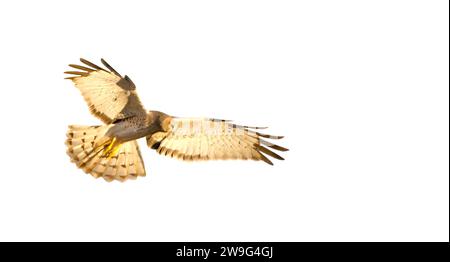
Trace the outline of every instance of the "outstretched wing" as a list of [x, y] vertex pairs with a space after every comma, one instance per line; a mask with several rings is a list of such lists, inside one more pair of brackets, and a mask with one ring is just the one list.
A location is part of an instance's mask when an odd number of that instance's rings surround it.
[[80, 71], [65, 71], [66, 74], [76, 75], [65, 78], [72, 80], [75, 85], [80, 91], [88, 105], [91, 113], [99, 118], [107, 124], [113, 123], [114, 121], [138, 115], [145, 115], [146, 113], [136, 93], [134, 84], [128, 76], [123, 77], [107, 63], [102, 58], [101, 61], [108, 70], [100, 67], [82, 58], [79, 60], [87, 66], [70, 64], [69, 66], [79, 70]]
[[164, 131], [159, 132], [147, 137], [148, 146], [156, 150], [160, 154], [184, 160], [203, 160], [226, 159], [244, 159], [261, 160], [271, 165], [274, 164], [265, 155], [281, 160], [285, 160], [271, 150], [287, 151], [287, 149], [264, 140], [263, 138], [274, 139], [280, 139], [284, 137], [280, 136], [273, 136], [260, 133], [254, 130], [262, 128], [236, 125], [224, 120], [204, 119], [168, 118], [166, 123], [163, 122], [161, 126]]

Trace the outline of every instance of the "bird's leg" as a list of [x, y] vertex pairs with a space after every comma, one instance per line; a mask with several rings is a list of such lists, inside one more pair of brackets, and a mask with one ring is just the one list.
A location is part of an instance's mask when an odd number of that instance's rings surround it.
[[104, 156], [109, 157], [115, 155], [115, 154], [119, 148], [119, 146], [115, 146], [116, 142], [116, 138], [114, 137], [111, 142], [105, 149], [103, 153]]
[[120, 143], [116, 143], [116, 144], [111, 151], [108, 156], [108, 158], [110, 158], [114, 156], [117, 156], [117, 154], [121, 147], [121, 144]]

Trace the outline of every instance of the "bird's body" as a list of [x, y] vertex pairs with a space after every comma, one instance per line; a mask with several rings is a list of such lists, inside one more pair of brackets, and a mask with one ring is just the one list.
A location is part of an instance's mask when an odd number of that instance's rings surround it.
[[122, 181], [140, 176], [145, 176], [145, 169], [136, 139], [145, 137], [150, 148], [154, 149], [160, 154], [184, 160], [244, 159], [261, 160], [269, 164], [273, 164], [265, 155], [282, 160], [282, 158], [268, 148], [287, 152], [286, 148], [271, 143], [261, 138], [279, 139], [283, 137], [261, 134], [255, 130], [262, 128], [236, 125], [229, 121], [206, 118], [182, 118], [174, 117], [158, 111], [146, 111], [140, 102], [136, 92], [136, 87], [128, 76], [123, 77], [102, 59], [102, 63], [110, 70], [104, 69], [86, 60], [80, 59], [87, 66], [69, 65], [81, 71], [68, 71], [64, 73], [76, 75], [69, 78], [81, 92], [90, 109], [91, 113], [99, 118], [105, 123], [101, 126], [69, 126], [66, 143], [68, 148], [67, 152], [71, 159], [77, 166], [95, 177], [102, 177], [108, 181], [117, 180]]
[[115, 122], [108, 130], [106, 134], [111, 137], [115, 137], [117, 141], [121, 143], [130, 141], [131, 140], [135, 140], [143, 137], [150, 136], [156, 132], [163, 130], [161, 126], [162, 120], [170, 118], [169, 116], [163, 113], [156, 111], [150, 111], [147, 115], [141, 116], [136, 116], [130, 117], [120, 121]]

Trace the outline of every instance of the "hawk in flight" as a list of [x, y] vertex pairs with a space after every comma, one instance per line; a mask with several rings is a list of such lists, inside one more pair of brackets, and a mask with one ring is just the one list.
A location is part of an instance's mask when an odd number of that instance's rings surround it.
[[146, 175], [145, 168], [136, 139], [145, 137], [150, 148], [156, 150], [159, 154], [187, 161], [223, 159], [244, 159], [261, 160], [271, 165], [272, 163], [268, 156], [281, 160], [284, 158], [270, 150], [287, 151], [288, 149], [274, 144], [264, 139], [281, 139], [283, 136], [274, 136], [263, 134], [257, 131], [260, 127], [243, 126], [234, 124], [229, 121], [207, 118], [179, 118], [157, 111], [146, 111], [141, 103], [137, 94], [135, 85], [128, 76], [122, 76], [105, 61], [100, 59], [106, 69], [92, 63], [84, 59], [79, 59], [84, 65], [69, 64], [77, 71], [65, 71], [72, 76], [65, 78], [71, 80], [80, 91], [89, 107], [91, 113], [102, 120], [105, 125], [93, 126], [69, 125], [66, 142], [67, 152], [71, 159], [79, 168], [97, 178], [101, 177], [107, 181], [117, 180], [122, 181]]

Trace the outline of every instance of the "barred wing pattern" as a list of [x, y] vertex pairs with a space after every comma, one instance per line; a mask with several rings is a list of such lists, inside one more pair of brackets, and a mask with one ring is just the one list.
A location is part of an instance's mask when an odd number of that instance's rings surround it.
[[105, 61], [102, 58], [101, 61], [110, 71], [100, 67], [84, 59], [79, 59], [85, 66], [70, 64], [69, 66], [79, 70], [80, 71], [67, 71], [64, 73], [74, 75], [66, 78], [72, 80], [75, 85], [80, 91], [88, 105], [91, 113], [102, 120], [106, 124], [112, 123], [116, 120], [138, 115], [145, 115], [146, 113], [139, 99], [135, 90], [135, 86], [128, 76], [123, 77]]
[[288, 149], [274, 144], [263, 139], [280, 139], [284, 137], [280, 136], [273, 136], [260, 133], [255, 130], [264, 128], [258, 127], [243, 126], [232, 124], [230, 121], [209, 119], [169, 118], [167, 123], [163, 123], [162, 127], [164, 131], [159, 132], [147, 137], [148, 146], [156, 149], [159, 154], [189, 161], [201, 160], [228, 159], [242, 159], [261, 160], [273, 166], [273, 162], [265, 155], [281, 160], [285, 160], [270, 149], [274, 149], [280, 151], [287, 151]]

